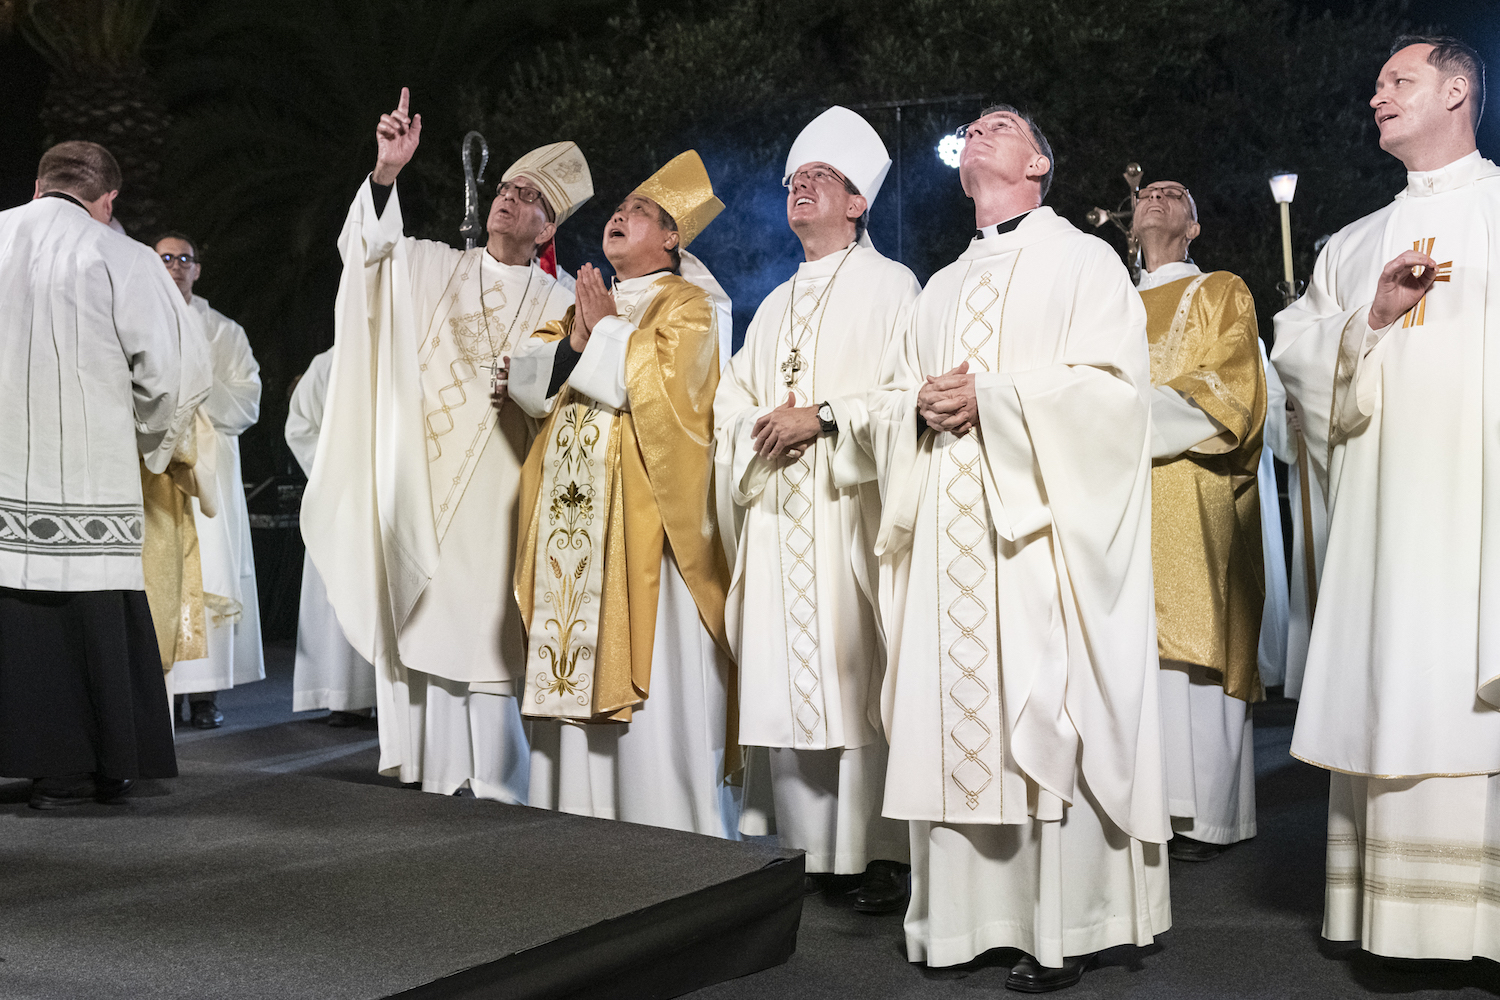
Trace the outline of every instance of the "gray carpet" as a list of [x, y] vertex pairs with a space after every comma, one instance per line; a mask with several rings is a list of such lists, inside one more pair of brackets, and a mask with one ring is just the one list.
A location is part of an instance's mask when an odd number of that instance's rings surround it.
[[[264, 996], [300, 996], [327, 963], [357, 976], [366, 959], [340, 951], [328, 955], [320, 929], [288, 918], [283, 908], [313, 900], [329, 921], [364, 920], [402, 959], [437, 964], [426, 952], [449, 948], [435, 928], [452, 919], [441, 893], [411, 876], [431, 850], [423, 836], [375, 812], [359, 821], [385, 834], [366, 834], [372, 860], [339, 859], [332, 874], [317, 877], [310, 865], [318, 853], [317, 814], [305, 815], [306, 828], [290, 822], [298, 814], [264, 796], [274, 777], [299, 777], [329, 791], [326, 803], [340, 802], [338, 786], [380, 785], [460, 824], [452, 836], [483, 838], [493, 804], [420, 796], [376, 775], [375, 728], [330, 729], [320, 713], [290, 714], [290, 647], [268, 647], [268, 680], [221, 695], [226, 727], [203, 733], [179, 728], [179, 756], [188, 772], [183, 790], [203, 782], [223, 783], [203, 800], [210, 824], [185, 814], [167, 833], [191, 849], [195, 838], [253, 838], [268, 827], [291, 831], [296, 856], [278, 860], [288, 871], [286, 899], [264, 899], [241, 932], [186, 962], [203, 988], [178, 994], [106, 988], [73, 996], [243, 996], [221, 972], [253, 966], [268, 985]], [[1206, 998], [1340, 998], [1378, 994], [1456, 998], [1500, 996], [1500, 966], [1485, 962], [1403, 971], [1319, 940], [1327, 775], [1288, 757], [1295, 705], [1281, 700], [1257, 708], [1258, 837], [1203, 865], [1171, 865], [1174, 926], [1150, 949], [1115, 949], [1067, 995], [1072, 1000], [1099, 997]], [[1015, 952], [996, 951], [960, 969], [932, 970], [906, 962], [900, 916], [870, 917], [855, 913], [841, 893], [807, 899], [796, 953], [788, 964], [692, 994], [705, 1000], [970, 998], [998, 994]], [[15, 806], [0, 806], [0, 958], [9, 958], [17, 933], [45, 941], [19, 907], [10, 885], [18, 868], [13, 832], [34, 820]], [[159, 902], [144, 936], [147, 942], [170, 938], [201, 905], [194, 896], [223, 892], [229, 873], [182, 866], [180, 892]], [[119, 825], [103, 814], [79, 853], [78, 872], [56, 871], [60, 884], [84, 885], [117, 850]], [[385, 911], [389, 901], [413, 894], [435, 924], [392, 928]], [[0, 997], [62, 996], [66, 993], [21, 991], [23, 976], [11, 961], [0, 964]], [[518, 868], [496, 861], [465, 873], [502, 892]], [[98, 917], [99, 948], [128, 948], [134, 928], [112, 927]], [[120, 889], [80, 888], [88, 901], [111, 899]], [[491, 848], [496, 859], [511, 857], [502, 841]], [[79, 958], [58, 952], [49, 961], [67, 964]], [[328, 996], [377, 995], [326, 991]]]

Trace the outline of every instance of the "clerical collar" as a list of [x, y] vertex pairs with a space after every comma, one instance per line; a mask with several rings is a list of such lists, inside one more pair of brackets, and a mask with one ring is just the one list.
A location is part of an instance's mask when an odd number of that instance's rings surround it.
[[42, 193], [41, 198], [58, 198], [73, 203], [87, 212], [89, 211], [88, 207], [77, 198], [72, 195], [62, 191], [55, 190]]
[[994, 238], [1007, 233], [1014, 231], [1031, 212], [1027, 211], [1000, 223], [978, 228], [976, 232], [976, 239]]
[[1469, 185], [1482, 176], [1494, 170], [1494, 165], [1484, 158], [1477, 149], [1441, 168], [1430, 171], [1408, 171], [1408, 185], [1404, 193], [1411, 197], [1425, 197], [1444, 193]]
[[1146, 291], [1184, 278], [1198, 275], [1203, 273], [1189, 257], [1187, 260], [1165, 264], [1153, 271], [1149, 272], [1142, 270], [1137, 286], [1139, 291]]

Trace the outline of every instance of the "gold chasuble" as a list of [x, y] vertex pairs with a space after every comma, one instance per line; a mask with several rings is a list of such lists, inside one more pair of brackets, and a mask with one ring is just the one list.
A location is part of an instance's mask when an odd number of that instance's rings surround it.
[[1264, 698], [1256, 660], [1265, 589], [1257, 477], [1266, 404], [1266, 386], [1257, 345], [1257, 328], [1252, 296], [1240, 277], [1223, 271], [1186, 277], [1140, 292], [1147, 313], [1152, 384], [1175, 390], [1224, 428], [1221, 434], [1174, 458], [1153, 462], [1153, 556], [1160, 657], [1204, 666], [1219, 678], [1227, 695], [1250, 702]]
[[[669, 549], [694, 599], [701, 622], [725, 652], [724, 609], [729, 573], [714, 514], [712, 473], [713, 403], [719, 379], [718, 329], [714, 305], [706, 291], [671, 273], [654, 281], [649, 299], [624, 317], [634, 325], [624, 362], [630, 409], [617, 411], [564, 386], [526, 461], [521, 479], [521, 540], [514, 586], [523, 620], [531, 625], [523, 713], [543, 717], [625, 722], [648, 695], [663, 553]], [[571, 335], [576, 313], [570, 309], [565, 318], [537, 332], [537, 338], [548, 342]]]

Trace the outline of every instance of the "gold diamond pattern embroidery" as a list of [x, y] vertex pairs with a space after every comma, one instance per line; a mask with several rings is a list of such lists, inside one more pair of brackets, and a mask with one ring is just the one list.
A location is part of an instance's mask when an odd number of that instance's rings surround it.
[[[815, 542], [812, 530], [813, 505], [811, 497], [817, 448], [809, 448], [802, 456], [781, 469], [778, 496], [781, 560], [793, 715], [796, 741], [819, 748], [826, 743], [826, 719], [823, 711], [815, 582]], [[793, 303], [787, 337], [790, 346], [799, 344], [810, 331], [820, 300], [810, 287]], [[814, 361], [793, 371], [788, 385], [803, 401], [811, 394], [802, 392], [800, 382], [805, 376], [811, 386], [817, 350], [815, 344], [808, 354]]]

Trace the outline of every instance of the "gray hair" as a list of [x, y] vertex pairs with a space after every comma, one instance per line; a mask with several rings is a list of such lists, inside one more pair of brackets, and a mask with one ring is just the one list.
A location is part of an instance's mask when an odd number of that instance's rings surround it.
[[1484, 109], [1486, 93], [1485, 86], [1485, 64], [1477, 51], [1456, 37], [1443, 35], [1432, 36], [1414, 35], [1402, 35], [1395, 40], [1390, 51], [1391, 56], [1411, 45], [1426, 44], [1433, 47], [1426, 61], [1442, 74], [1444, 80], [1459, 76], [1465, 77], [1471, 85], [1471, 98], [1477, 94], [1477, 100], [1470, 99], [1471, 122], [1476, 131]]
[[1044, 201], [1051, 187], [1055, 173], [1055, 159], [1049, 142], [1032, 117], [1028, 114], [1009, 104], [997, 104], [986, 107], [981, 113], [980, 118], [996, 113], [1006, 113], [1014, 115], [1027, 125], [1032, 139], [1040, 153], [1049, 160], [1048, 172], [1040, 180], [1040, 200]]

